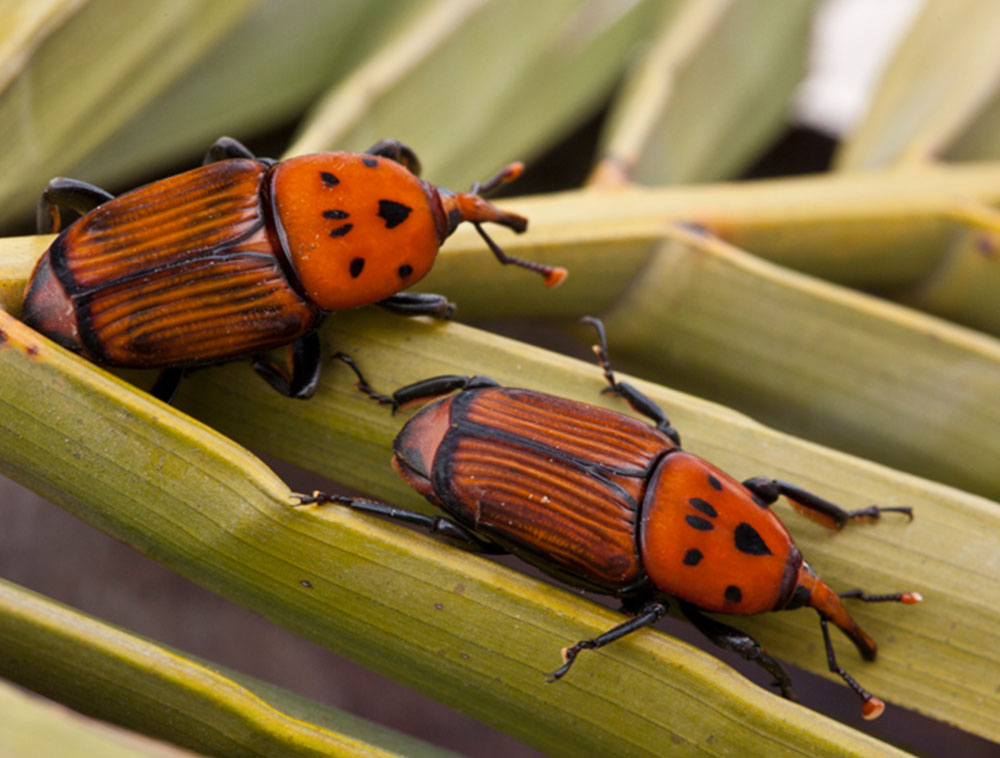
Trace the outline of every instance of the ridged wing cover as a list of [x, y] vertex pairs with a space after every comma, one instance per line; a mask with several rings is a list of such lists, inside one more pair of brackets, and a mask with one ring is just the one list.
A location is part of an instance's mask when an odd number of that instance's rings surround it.
[[433, 467], [433, 486], [442, 506], [463, 523], [492, 538], [547, 571], [579, 585], [607, 590], [624, 589], [644, 576], [636, 542], [637, 513], [652, 466], [673, 444], [667, 437], [639, 420], [588, 405], [528, 390], [493, 388], [459, 394], [451, 405], [451, 425], [438, 450]]
[[112, 365], [143, 367], [199, 363], [246, 354], [286, 343], [310, 329], [318, 312], [299, 297], [286, 278], [266, 228], [259, 193], [268, 167], [253, 160], [227, 160], [205, 166], [140, 188], [105, 203], [65, 230], [48, 252], [50, 266], [75, 311], [83, 350]]

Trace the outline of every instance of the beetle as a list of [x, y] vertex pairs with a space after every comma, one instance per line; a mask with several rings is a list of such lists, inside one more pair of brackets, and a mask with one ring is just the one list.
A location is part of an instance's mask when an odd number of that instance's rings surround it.
[[552, 682], [566, 675], [580, 651], [599, 648], [660, 620], [667, 612], [670, 597], [678, 601], [681, 613], [713, 642], [768, 670], [784, 698], [796, 700], [788, 673], [749, 635], [704, 613], [745, 615], [810, 606], [818, 612], [829, 666], [862, 700], [862, 715], [869, 720], [882, 714], [885, 703], [868, 692], [836, 662], [827, 623], [839, 626], [867, 661], [876, 658], [877, 644], [851, 617], [840, 598], [913, 604], [923, 599], [915, 591], [872, 596], [857, 589], [838, 595], [812, 571], [771, 506], [782, 494], [796, 510], [833, 530], [858, 520], [877, 520], [887, 511], [913, 516], [910, 506], [877, 507], [848, 511], [793, 484], [760, 476], [739, 482], [709, 462], [680, 448], [680, 437], [660, 407], [632, 385], [616, 379], [609, 360], [605, 333], [600, 320], [587, 317], [600, 339], [594, 349], [608, 385], [603, 391], [618, 395], [654, 425], [623, 414], [533, 390], [502, 387], [484, 376], [439, 376], [398, 389], [390, 398], [373, 390], [349, 355], [337, 354], [357, 374], [357, 389], [392, 408], [447, 395], [413, 414], [394, 440], [392, 465], [408, 484], [449, 515], [432, 517], [368, 499], [317, 493], [297, 496], [302, 504], [334, 503], [414, 524], [466, 550], [487, 553], [511, 553], [572, 586], [617, 597], [632, 617], [607, 632], [563, 649], [564, 664], [548, 677]]
[[[326, 313], [373, 303], [407, 315], [449, 316], [454, 306], [440, 295], [399, 292], [420, 280], [431, 268], [439, 247], [462, 220], [471, 222], [500, 262], [539, 272], [550, 287], [564, 279], [566, 270], [506, 256], [481, 227], [489, 221], [523, 233], [527, 219], [496, 208], [479, 195], [518, 177], [524, 166], [514, 163], [467, 193], [453, 194], [419, 178], [421, 164], [412, 150], [397, 140], [382, 140], [363, 154], [336, 152], [305, 155], [280, 161], [257, 157], [235, 139], [222, 137], [208, 151], [201, 167], [138, 188], [117, 197], [82, 181], [56, 177], [49, 183], [38, 202], [38, 233], [60, 232], [63, 208], [82, 215], [62, 231], [36, 264], [25, 293], [21, 320], [62, 345], [98, 363], [108, 366], [164, 369], [151, 392], [168, 401], [187, 368], [248, 356], [257, 372], [282, 395], [305, 399], [314, 394], [320, 376], [320, 350], [316, 328]], [[291, 344], [291, 372], [284, 372], [264, 351]]]

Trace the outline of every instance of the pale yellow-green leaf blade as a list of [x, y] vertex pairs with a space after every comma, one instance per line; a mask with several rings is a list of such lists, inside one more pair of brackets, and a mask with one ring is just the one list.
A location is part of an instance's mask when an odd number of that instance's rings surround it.
[[4, 654], [0, 656], [0, 673], [29, 688], [90, 715], [210, 755], [236, 755], [298, 758], [306, 756], [442, 756], [447, 754], [418, 741], [255, 680], [212, 666], [100, 621], [13, 584], [0, 580], [0, 638]]
[[[542, 674], [558, 662], [558, 650], [569, 641], [610, 627], [620, 616], [517, 573], [382, 521], [332, 508], [298, 508], [274, 476], [235, 444], [76, 359], [0, 313], [6, 340], [0, 348], [0, 449], [4, 470], [82, 517], [203, 584], [295, 630], [481, 719], [551, 754], [661, 755], [666, 744], [677, 754], [733, 754], [871, 756], [899, 754], [891, 748], [752, 685], [719, 661], [661, 634], [644, 633], [579, 662], [579, 671], [558, 686], [545, 684]], [[929, 513], [924, 527], [896, 523], [848, 537], [854, 560], [893, 548], [903, 552], [907, 583], [927, 590], [953, 625], [952, 648], [931, 640], [915, 658], [908, 642], [886, 644], [882, 661], [863, 672], [891, 698], [920, 708], [908, 695], [920, 682], [907, 667], [961, 663], [963, 678], [929, 710], [949, 718], [961, 703], [974, 730], [993, 730], [989, 699], [979, 691], [994, 648], [977, 642], [983, 620], [969, 615], [967, 592], [941, 592], [952, 575], [933, 554], [970, 529], [963, 557], [979, 561], [991, 511], [974, 499], [807, 446], [814, 472], [862, 474], [856, 484], [881, 493], [890, 481], [919, 506], [933, 496], [941, 517]], [[319, 396], [308, 404], [282, 399], [258, 382], [233, 383], [230, 369], [206, 371], [187, 386], [203, 403], [267, 429], [269, 442], [299, 461], [322, 459], [385, 491], [405, 491], [386, 465], [388, 439], [399, 422], [358, 394], [333, 370]], [[423, 374], [435, 368], [475, 361], [487, 370], [504, 366], [499, 378], [545, 379], [570, 395], [594, 397], [594, 369], [453, 325], [443, 329], [367, 312], [330, 321], [350, 333], [329, 331], [327, 337], [368, 360], [380, 385], [390, 379], [379, 367]], [[761, 449], [793, 449], [801, 445], [716, 408], [647, 386], [658, 400], [677, 399], [681, 422], [700, 415], [722, 426], [714, 438], [738, 456], [740, 437], [767, 438]], [[919, 609], [897, 608], [860, 615], [873, 634], [909, 640], [918, 628], [937, 633], [937, 624]], [[886, 584], [896, 569], [864, 561], [846, 570], [864, 566], [870, 582]], [[780, 648], [785, 637], [804, 636], [803, 619], [793, 620], [767, 643]], [[819, 548], [820, 564], [836, 577], [845, 571], [843, 538], [840, 563]], [[800, 656], [815, 670], [826, 667], [814, 650]], [[691, 424], [696, 448], [705, 428]], [[247, 396], [266, 389], [260, 404]], [[387, 361], [378, 344], [392, 347]]]
[[918, 286], [907, 292], [900, 293], [901, 299], [921, 309], [953, 319], [994, 335], [1000, 335], [1000, 213], [994, 208], [982, 206], [969, 208], [970, 216], [975, 216], [977, 224], [956, 235], [952, 243], [945, 251], [940, 262]]
[[602, 163], [596, 175], [599, 182], [629, 177], [647, 185], [712, 180], [728, 177], [744, 168], [785, 124], [792, 94], [802, 75], [815, 3], [810, 0], [776, 3], [765, 0], [744, 0], [740, 2], [691, 0], [663, 6], [668, 9], [640, 63], [631, 70], [613, 106], [602, 136]]
[[86, 0], [39, 0], [29, 3], [8, 0], [0, 6], [0, 90], [5, 89], [15, 77], [19, 75], [30, 61], [38, 45], [42, 43], [53, 28], [59, 27], [64, 21], [75, 13]]
[[138, 171], [150, 171], [185, 154], [199, 156], [222, 134], [245, 139], [298, 115], [328, 86], [346, 74], [387, 31], [406, 17], [418, 3], [389, 0], [267, 0], [258, 4], [223, 36], [197, 64], [160, 93], [118, 131], [71, 169], [71, 174], [98, 184], [121, 182]]
[[841, 171], [924, 163], [946, 153], [949, 144], [965, 131], [1000, 88], [1000, 48], [996, 43], [1000, 30], [1000, 4], [978, 0], [927, 0], [887, 67], [867, 113], [861, 124], [842, 146], [835, 161]]
[[196, 758], [194, 753], [145, 738], [80, 716], [62, 706], [24, 692], [0, 680], [0, 754], [14, 758], [48, 758], [71, 755], [77, 758]]
[[599, 106], [626, 64], [628, 54], [657, 4], [649, 2], [620, 3], [615, 0], [556, 0], [540, 3], [524, 0], [438, 0], [425, 6], [409, 26], [327, 94], [309, 117], [287, 152], [295, 154], [333, 148], [363, 150], [382, 137], [398, 138], [417, 150], [427, 176], [441, 186], [462, 188], [514, 159], [526, 160]]
[[[250, 9], [250, 0], [210, 3], [187, 0], [153, 0], [141, 3], [118, 0], [89, 0], [44, 28], [43, 39], [33, 38], [7, 50], [8, 58], [0, 63], [0, 68], [15, 59], [21, 67], [16, 77], [9, 77], [0, 97], [0, 218], [9, 218], [30, 208], [49, 179], [61, 173], [91, 151], [188, 68]], [[18, 59], [28, 44], [31, 55]]]

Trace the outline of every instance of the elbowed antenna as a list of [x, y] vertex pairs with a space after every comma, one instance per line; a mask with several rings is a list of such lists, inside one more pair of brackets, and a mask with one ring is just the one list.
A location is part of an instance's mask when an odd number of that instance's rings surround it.
[[441, 199], [446, 213], [450, 216], [453, 212], [457, 212], [461, 221], [470, 221], [499, 262], [505, 265], [512, 264], [541, 274], [547, 287], [558, 286], [569, 274], [564, 267], [551, 266], [508, 255], [495, 243], [481, 225], [486, 222], [495, 223], [509, 228], [518, 233], [524, 232], [527, 227], [527, 219], [517, 214], [501, 210], [481, 196], [486, 193], [517, 178], [523, 173], [524, 167], [522, 163], [518, 162], [508, 165], [487, 181], [475, 183], [468, 193], [458, 193], [448, 196], [442, 195]]
[[885, 708], [884, 702], [867, 691], [837, 663], [828, 629], [828, 622], [833, 622], [855, 645], [864, 659], [871, 661], [877, 657], [877, 644], [853, 619], [842, 602], [842, 598], [851, 598], [869, 602], [900, 602], [913, 605], [922, 601], [920, 593], [910, 592], [876, 595], [869, 595], [857, 590], [837, 594], [816, 575], [804, 561], [799, 569], [795, 595], [808, 597], [803, 602], [818, 611], [830, 671], [840, 676], [845, 682], [862, 700], [862, 715], [867, 720], [875, 719], [881, 715]]

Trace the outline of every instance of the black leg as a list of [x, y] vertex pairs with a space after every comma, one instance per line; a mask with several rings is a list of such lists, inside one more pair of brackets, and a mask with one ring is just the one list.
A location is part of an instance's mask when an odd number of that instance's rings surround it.
[[653, 601], [646, 604], [635, 617], [628, 620], [593, 639], [582, 640], [562, 651], [564, 663], [560, 668], [548, 675], [548, 682], [555, 682], [568, 672], [579, 653], [584, 650], [592, 650], [602, 647], [644, 627], [654, 624], [667, 613], [668, 608], [665, 602]]
[[292, 372], [291, 377], [263, 354], [255, 356], [252, 360], [252, 368], [277, 391], [288, 397], [298, 399], [307, 399], [313, 396], [317, 388], [321, 373], [321, 352], [318, 334], [314, 330], [292, 343]]
[[219, 161], [236, 158], [255, 159], [256, 157], [251, 151], [240, 142], [232, 138], [224, 136], [220, 138], [209, 148], [204, 157], [202, 165], [207, 165]]
[[368, 382], [355, 362], [350, 356], [344, 353], [338, 352], [331, 357], [340, 360], [349, 366], [356, 376], [358, 380], [355, 386], [356, 389], [381, 404], [393, 405], [393, 414], [396, 409], [394, 401], [392, 397], [375, 391]]
[[430, 534], [466, 551], [487, 554], [503, 554], [508, 551], [498, 545], [483, 539], [465, 527], [445, 517], [432, 517], [377, 501], [338, 495], [331, 495], [318, 491], [309, 496], [298, 496], [302, 505], [314, 504], [318, 505], [331, 504], [344, 505], [354, 510], [377, 515], [423, 528]]
[[420, 176], [422, 168], [419, 159], [410, 147], [396, 139], [385, 139], [377, 143], [364, 152], [368, 154], [385, 157], [401, 164], [416, 176]]
[[912, 508], [908, 506], [880, 507], [873, 505], [853, 511], [848, 511], [837, 505], [799, 487], [785, 482], [764, 477], [756, 477], [742, 482], [746, 487], [768, 505], [776, 501], [779, 495], [784, 495], [789, 501], [793, 508], [806, 517], [830, 529], [840, 529], [851, 520], [879, 520], [882, 513], [891, 512], [903, 513], [912, 520]]
[[164, 402], [169, 404], [175, 395], [181, 381], [185, 375], [185, 369], [181, 368], [167, 368], [162, 370], [150, 390], [150, 394]]
[[457, 390], [475, 389], [498, 386], [497, 382], [486, 377], [476, 376], [447, 375], [430, 378], [400, 388], [390, 396], [375, 391], [370, 385], [353, 359], [344, 353], [337, 353], [333, 357], [341, 360], [351, 368], [358, 380], [355, 388], [382, 404], [391, 404], [393, 414], [402, 406], [412, 402], [438, 397]]
[[791, 679], [780, 663], [765, 652], [753, 637], [733, 627], [706, 616], [690, 603], [681, 602], [681, 610], [691, 623], [717, 646], [735, 652], [745, 659], [762, 667], [774, 677], [773, 685], [779, 688], [782, 696], [793, 701], [798, 701], [791, 687]]
[[868, 720], [877, 718], [884, 711], [885, 703], [872, 695], [865, 689], [837, 663], [829, 632], [826, 618], [821, 613], [820, 622], [830, 671], [840, 676], [845, 682], [863, 701], [862, 710], [863, 717]]
[[400, 315], [411, 316], [427, 315], [437, 318], [448, 319], [455, 313], [456, 305], [443, 296], [430, 293], [419, 293], [401, 292], [378, 302], [377, 305]]
[[603, 371], [609, 387], [604, 390], [622, 397], [635, 411], [647, 417], [655, 424], [656, 428], [664, 433], [680, 447], [680, 441], [679, 434], [670, 423], [664, 412], [656, 403], [630, 384], [616, 380], [610, 362], [605, 331], [603, 324], [598, 318], [587, 316], [580, 320], [594, 327], [599, 339], [599, 344], [593, 346], [593, 350]]
[[39, 198], [36, 211], [36, 229], [39, 234], [58, 232], [63, 228], [60, 208], [66, 208], [83, 215], [115, 197], [102, 189], [88, 183], [77, 180], [59, 177], [51, 180]]
[[487, 377], [477, 376], [445, 375], [426, 379], [400, 388], [393, 393], [394, 410], [413, 402], [435, 398], [457, 390], [461, 391], [499, 386], [497, 382]]

